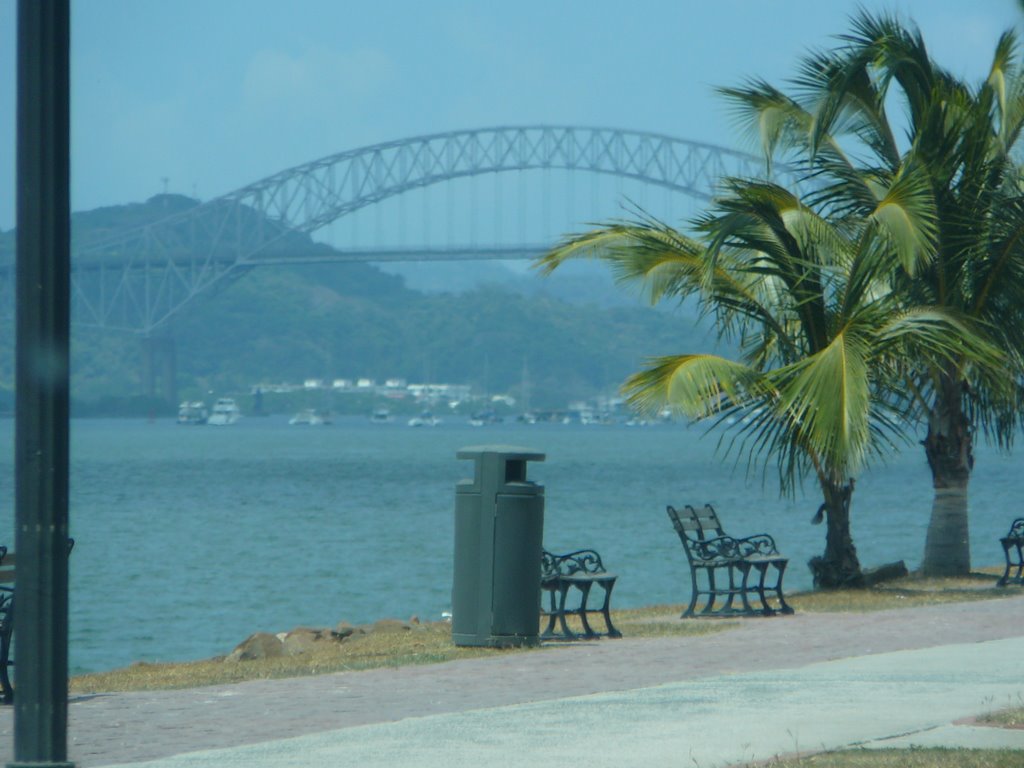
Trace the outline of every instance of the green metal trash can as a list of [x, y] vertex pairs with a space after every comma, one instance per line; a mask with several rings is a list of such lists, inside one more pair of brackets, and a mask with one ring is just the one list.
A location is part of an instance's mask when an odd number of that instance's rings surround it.
[[455, 537], [452, 600], [452, 634], [455, 645], [497, 647], [539, 644], [540, 574], [543, 533], [544, 487], [527, 479], [527, 461], [544, 461], [545, 454], [514, 446], [490, 445], [468, 447], [457, 451], [456, 458], [474, 461], [474, 478], [457, 482], [455, 497]]

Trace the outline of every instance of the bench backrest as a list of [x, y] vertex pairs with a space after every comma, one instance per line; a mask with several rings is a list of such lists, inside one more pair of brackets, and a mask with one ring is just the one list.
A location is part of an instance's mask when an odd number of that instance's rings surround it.
[[691, 566], [705, 567], [709, 564], [715, 566], [728, 563], [743, 555], [742, 542], [732, 538], [725, 534], [715, 511], [709, 503], [700, 511], [687, 504], [681, 511], [669, 505], [666, 510], [680, 539]]
[[681, 510], [677, 510], [669, 504], [667, 512], [677, 533], [684, 542], [695, 540], [701, 541], [726, 535], [714, 509], [710, 504], [706, 504], [702, 510], [698, 511], [692, 505], [687, 505]]
[[679, 536], [691, 564], [698, 560], [701, 564], [709, 562], [716, 562], [740, 557], [745, 558], [753, 556], [775, 556], [779, 554], [774, 538], [770, 534], [761, 533], [741, 538], [734, 538], [725, 533], [714, 509], [710, 504], [706, 504], [702, 510], [698, 511], [688, 504], [683, 510], [677, 510], [671, 506], [667, 506], [667, 512]]
[[1014, 520], [1010, 527], [1010, 529], [1005, 539], [1019, 539], [1024, 538], [1024, 518], [1019, 518]]

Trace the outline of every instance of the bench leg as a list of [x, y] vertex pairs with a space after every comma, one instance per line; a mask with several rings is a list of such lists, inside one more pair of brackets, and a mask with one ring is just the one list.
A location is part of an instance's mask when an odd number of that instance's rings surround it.
[[[766, 615], [772, 615], [777, 612], [785, 614], [793, 614], [794, 610], [786, 603], [783, 592], [782, 585], [784, 575], [788, 562], [785, 558], [762, 564], [762, 568], [759, 593]], [[769, 567], [775, 567], [777, 575], [773, 586], [766, 586], [765, 581]], [[779, 603], [778, 612], [768, 605], [765, 592], [772, 592]]]
[[604, 591], [604, 598], [602, 607], [600, 611], [604, 619], [606, 626], [606, 633], [609, 638], [621, 638], [622, 634], [613, 626], [610, 614], [610, 599], [615, 582], [614, 580], [609, 583], [601, 582], [600, 584]]
[[[793, 609], [786, 603], [782, 589], [783, 576], [788, 563], [786, 559], [779, 560], [746, 562], [740, 566], [743, 572], [742, 592], [744, 606], [749, 614], [759, 613], [765, 616], [771, 616], [777, 613], [790, 614], [794, 613]], [[760, 609], [755, 609], [751, 606], [747, 596], [751, 592], [756, 592], [760, 601]], [[767, 585], [767, 573], [772, 566], [776, 569], [777, 575], [773, 585]], [[779, 603], [779, 608], [775, 609], [769, 604], [767, 593], [772, 592]], [[754, 584], [750, 584], [750, 574], [754, 569], [757, 573], [757, 580]]]
[[581, 599], [579, 611], [579, 615], [584, 632], [584, 636], [589, 639], [599, 637], [599, 633], [595, 632], [590, 625], [587, 617], [588, 611], [588, 604], [589, 595], [593, 582], [587, 581], [582, 582], [576, 582], [576, 586], [580, 589], [581, 595]]
[[[774, 611], [768, 605], [765, 595], [765, 583], [766, 563], [743, 561], [737, 564], [743, 576], [741, 584], [741, 596], [745, 615], [752, 615], [759, 613], [766, 616], [774, 615]], [[761, 609], [755, 609], [751, 604], [748, 596], [750, 592], [757, 592], [761, 603]], [[756, 584], [750, 585], [750, 575], [753, 570], [757, 570], [758, 578]]]
[[[575, 639], [576, 635], [569, 628], [566, 621], [566, 611], [565, 606], [570, 585], [566, 582], [558, 581], [548, 586], [543, 587], [549, 596], [550, 609], [547, 613], [547, 624], [540, 636], [541, 639], [557, 640], [562, 639]], [[559, 626], [559, 632], [555, 631], [556, 622]]]
[[13, 662], [10, 661], [10, 648], [13, 630], [13, 597], [4, 598], [0, 597], [0, 693], [2, 693], [2, 704], [13, 704], [13, 689], [9, 676], [9, 668]]
[[759, 577], [757, 589], [758, 595], [762, 606], [761, 611], [763, 615], [770, 616], [775, 614], [775, 610], [770, 607], [765, 594], [766, 588], [765, 583], [769, 565], [768, 563], [757, 563], [756, 567], [759, 573]]
[[1001, 578], [997, 580], [996, 585], [998, 587], [1004, 587], [1008, 585], [1009, 579], [1009, 574], [1011, 567], [1008, 559], [1004, 571], [1004, 572]]
[[[728, 576], [728, 589], [725, 603], [719, 611], [719, 613], [729, 613], [734, 612], [733, 603], [737, 592], [736, 575], [737, 567], [733, 565], [726, 565]], [[744, 610], [749, 608], [746, 603], [746, 598], [745, 591], [741, 586], [740, 591], [741, 601], [744, 605]], [[745, 577], [742, 568], [739, 568], [741, 577], [740, 582], [742, 584]]]
[[703, 615], [724, 614], [732, 611], [732, 605], [735, 593], [735, 579], [733, 566], [730, 564], [719, 567], [725, 567], [728, 573], [728, 588], [726, 592], [725, 603], [719, 608], [715, 608], [716, 602], [721, 599], [721, 591], [716, 582], [716, 573], [718, 567], [712, 566], [707, 568], [709, 583], [707, 602], [701, 613]]
[[708, 590], [706, 596], [706, 602], [701, 612], [702, 615], [710, 614], [713, 609], [717, 593], [715, 575], [715, 570], [712, 566], [706, 569], [708, 581]]
[[[1024, 582], [1024, 545], [1019, 541], [1011, 540], [1002, 540], [1006, 565], [1003, 576], [997, 582], [997, 586], [1006, 586], [1011, 582], [1020, 584]], [[1012, 555], [1015, 551], [1016, 557], [1015, 561]], [[1011, 571], [1015, 572], [1011, 577]]]
[[[751, 610], [746, 601], [745, 588], [737, 585], [737, 568], [742, 575], [743, 569], [739, 563], [727, 562], [711, 566], [691, 566], [691, 596], [689, 605], [681, 615], [681, 619], [699, 615], [704, 616], [737, 614]], [[727, 569], [728, 587], [719, 587], [719, 579], [716, 571], [723, 568]], [[699, 571], [704, 571], [707, 581], [707, 589], [702, 589], [699, 580]], [[737, 594], [744, 603], [744, 609], [734, 608], [733, 604]], [[706, 597], [703, 606], [698, 612], [697, 604], [702, 595]], [[725, 602], [720, 606], [715, 606], [721, 600]], [[740, 585], [745, 579], [741, 578]]]
[[[755, 612], [749, 601], [748, 595], [752, 587], [749, 586], [749, 580], [752, 564], [743, 560], [735, 566], [740, 570], [742, 575], [741, 586], [741, 598], [743, 606], [743, 612], [749, 615]], [[763, 574], [760, 581], [763, 583]]]
[[568, 626], [566, 619], [566, 605], [570, 584], [562, 581], [559, 585], [559, 602], [557, 616], [562, 632], [563, 639], [576, 639], [576, 635]]
[[13, 689], [9, 677], [9, 667], [12, 663], [9, 659], [9, 646], [5, 643], [0, 651], [0, 689], [2, 689], [2, 704], [13, 704]]
[[699, 594], [699, 587], [697, 569], [691, 565], [691, 598], [688, 606], [681, 615], [681, 618], [686, 618], [694, 616], [695, 609]]
[[558, 599], [557, 594], [557, 589], [553, 588], [549, 589], [545, 587], [545, 591], [548, 592], [550, 609], [547, 613], [547, 625], [541, 633], [541, 639], [545, 639], [554, 637], [554, 629], [557, 617]]
[[785, 570], [789, 561], [783, 561], [774, 565], [778, 571], [776, 585], [773, 590], [775, 593], [780, 605], [780, 612], [789, 615], [794, 613], [794, 609], [786, 603], [783, 592], [782, 583]]
[[996, 587], [1005, 587], [1009, 582], [1011, 569], [1013, 565], [1010, 552], [1013, 546], [1012, 541], [1004, 538], [1000, 542], [1004, 550], [1005, 567], [1003, 575], [996, 583]]

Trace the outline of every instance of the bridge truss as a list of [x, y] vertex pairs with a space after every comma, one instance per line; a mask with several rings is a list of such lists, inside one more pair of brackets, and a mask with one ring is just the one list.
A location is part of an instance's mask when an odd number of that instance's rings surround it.
[[[753, 156], [721, 147], [649, 133], [601, 128], [536, 126], [455, 131], [378, 144], [336, 154], [285, 170], [152, 224], [72, 247], [72, 315], [74, 323], [98, 328], [128, 330], [149, 337], [196, 296], [259, 265], [333, 261], [390, 261], [529, 258], [544, 252], [544, 245], [461, 249], [407, 249], [340, 251], [310, 241], [309, 234], [358, 210], [409, 191], [476, 175], [538, 169], [560, 169], [630, 178], [704, 200], [711, 198], [720, 180], [726, 176], [763, 177], [764, 162]], [[7, 282], [5, 293], [12, 296], [13, 268], [0, 264], [0, 283]], [[775, 173], [796, 182], [787, 168]]]

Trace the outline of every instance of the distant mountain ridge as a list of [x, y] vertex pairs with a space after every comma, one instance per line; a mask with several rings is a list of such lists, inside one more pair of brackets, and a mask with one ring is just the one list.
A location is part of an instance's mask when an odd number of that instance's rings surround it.
[[[601, 271], [588, 271], [581, 296], [572, 296], [573, 278], [563, 279], [557, 292], [549, 289], [557, 283], [521, 271], [502, 281], [501, 271], [490, 270], [498, 279], [455, 286], [448, 293], [438, 284], [428, 293], [410, 289], [401, 276], [386, 273], [371, 264], [341, 263], [258, 268], [242, 274], [215, 293], [201, 295], [165, 329], [176, 345], [177, 390], [184, 395], [248, 391], [255, 382], [367, 377], [472, 384], [479, 392], [515, 392], [522, 384], [524, 369], [529, 371], [531, 400], [537, 406], [558, 407], [575, 398], [613, 392], [649, 356], [708, 349], [712, 342], [691, 315], [652, 310], [626, 298], [613, 307], [593, 300]], [[141, 340], [135, 336], [75, 328], [72, 349], [72, 398], [83, 410], [95, 411], [97, 402], [117, 403], [139, 397], [143, 388]], [[158, 195], [144, 202], [73, 213], [73, 238], [83, 242], [142, 225], [199, 204], [181, 195]], [[13, 323], [0, 320], [0, 390], [13, 388]], [[14, 232], [0, 233], [0, 253], [14, 249]], [[301, 235], [308, 248], [320, 251], [330, 247]], [[604, 292], [622, 297], [608, 276]]]

